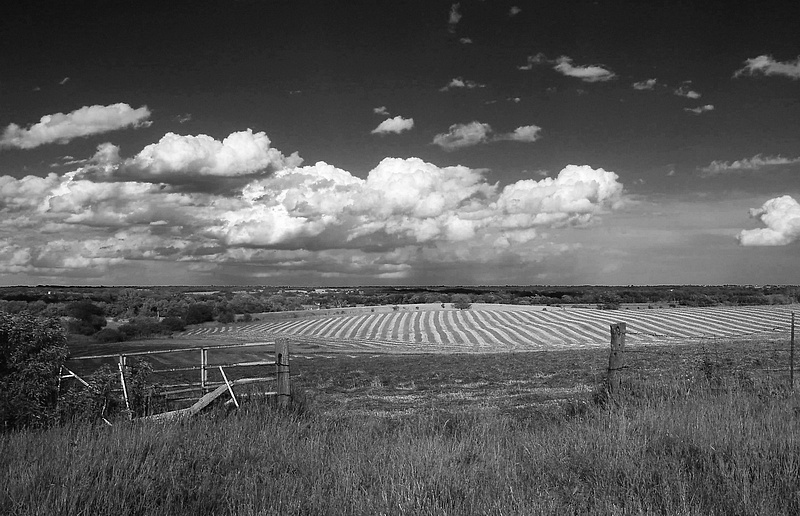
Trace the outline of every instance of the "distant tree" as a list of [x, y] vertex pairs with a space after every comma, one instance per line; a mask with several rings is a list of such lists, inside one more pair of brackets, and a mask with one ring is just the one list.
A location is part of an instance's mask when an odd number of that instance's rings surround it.
[[233, 311], [228, 309], [224, 309], [226, 310], [221, 311], [217, 319], [219, 323], [227, 324], [235, 322], [235, 315]]
[[88, 335], [93, 335], [106, 326], [107, 322], [104, 313], [103, 307], [97, 305], [86, 299], [77, 301], [68, 304], [65, 309], [67, 315], [74, 319], [68, 323], [68, 331], [73, 334]]
[[189, 306], [184, 319], [185, 319], [187, 325], [198, 324], [205, 322], [213, 321], [213, 310], [209, 305], [202, 303], [197, 303]]
[[465, 294], [454, 294], [451, 299], [452, 304], [454, 308], [461, 310], [465, 310], [470, 308], [472, 303], [469, 295]]
[[161, 321], [160, 325], [170, 332], [177, 331], [185, 331], [185, 324], [184, 320], [178, 317], [167, 317]]

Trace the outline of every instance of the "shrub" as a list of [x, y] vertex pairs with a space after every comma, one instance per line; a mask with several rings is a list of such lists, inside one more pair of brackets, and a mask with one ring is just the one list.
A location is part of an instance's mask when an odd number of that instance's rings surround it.
[[185, 321], [187, 325], [198, 324], [205, 322], [213, 321], [213, 311], [211, 307], [202, 303], [195, 303], [197, 304], [190, 305], [186, 312]]
[[116, 329], [109, 328], [105, 328], [94, 334], [94, 338], [99, 342], [104, 343], [121, 342], [125, 340], [125, 335]]
[[75, 320], [68, 322], [68, 329], [69, 333], [84, 335], [92, 335], [105, 327], [107, 323], [104, 315], [104, 311], [102, 307], [96, 305], [88, 300], [82, 300], [68, 304], [65, 309], [66, 313]]
[[160, 322], [160, 325], [165, 329], [171, 332], [178, 331], [185, 331], [185, 323], [182, 318], [176, 317], [167, 317]]
[[165, 329], [155, 318], [139, 317], [133, 319], [129, 322], [120, 326], [119, 331], [124, 334], [127, 339], [132, 339], [149, 338], [164, 333]]
[[461, 310], [465, 310], [471, 308], [471, 301], [469, 296], [465, 294], [456, 294], [452, 296], [452, 304], [454, 308]]
[[218, 322], [225, 324], [233, 323], [235, 320], [235, 315], [232, 311], [224, 310], [219, 314], [218, 318]]
[[39, 318], [26, 313], [12, 315], [0, 312], [0, 423], [7, 428], [14, 428], [45, 425], [52, 419], [57, 398], [59, 372], [68, 354], [65, 334], [58, 319]]

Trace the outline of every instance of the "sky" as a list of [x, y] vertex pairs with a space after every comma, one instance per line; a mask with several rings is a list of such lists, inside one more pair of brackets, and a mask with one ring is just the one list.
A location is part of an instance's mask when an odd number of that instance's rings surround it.
[[31, 1], [0, 7], [0, 205], [0, 285], [525, 285], [800, 284], [800, 36], [797, 29], [800, 8], [749, 2], [630, 1], [364, 0], [228, 0], [149, 2]]

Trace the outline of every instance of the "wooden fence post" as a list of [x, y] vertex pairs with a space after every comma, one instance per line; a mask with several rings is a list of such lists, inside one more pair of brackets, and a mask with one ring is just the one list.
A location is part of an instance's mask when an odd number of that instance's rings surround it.
[[277, 402], [278, 407], [283, 408], [287, 407], [291, 396], [289, 375], [290, 371], [289, 364], [288, 339], [284, 338], [276, 338], [275, 343], [276, 364]]
[[626, 323], [618, 323], [610, 325], [611, 341], [610, 345], [611, 349], [609, 357], [608, 376], [608, 384], [609, 394], [613, 396], [619, 389], [619, 376], [616, 372], [623, 368], [623, 355], [625, 343]]
[[793, 391], [795, 383], [794, 382], [794, 362], [795, 340], [795, 314], [796, 313], [792, 312], [791, 317], [791, 326], [790, 349], [790, 390]]
[[208, 377], [207, 369], [208, 365], [208, 349], [204, 347], [201, 350], [201, 376], [200, 380], [202, 393], [203, 395], [206, 393]]

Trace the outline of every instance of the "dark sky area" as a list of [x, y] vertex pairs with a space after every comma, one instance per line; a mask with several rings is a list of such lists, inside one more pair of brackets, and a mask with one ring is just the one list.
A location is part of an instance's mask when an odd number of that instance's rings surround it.
[[536, 1], [177, 1], [161, 2], [20, 2], [0, 10], [0, 284], [74, 283], [87, 284], [537, 284], [800, 283], [800, 37], [796, 34], [800, 8], [746, 2]]

